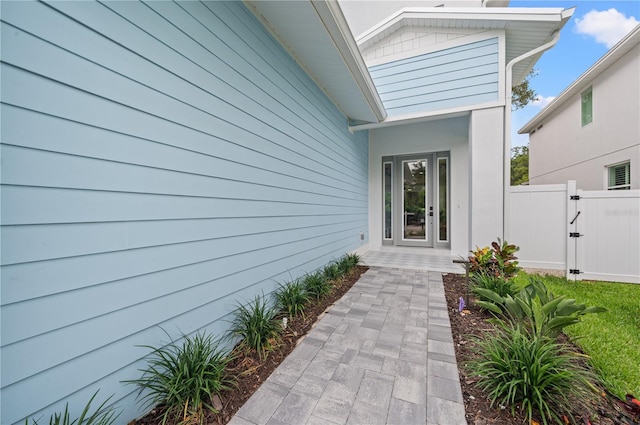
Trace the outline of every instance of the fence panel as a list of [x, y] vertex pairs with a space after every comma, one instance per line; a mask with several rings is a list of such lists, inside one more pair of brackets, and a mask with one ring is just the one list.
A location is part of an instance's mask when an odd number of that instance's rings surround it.
[[509, 206], [510, 212], [506, 237], [509, 242], [519, 246], [520, 250], [517, 256], [522, 267], [539, 269], [566, 270], [567, 242], [567, 214], [568, 184], [556, 184], [554, 185], [516, 186], [510, 188], [510, 201]]
[[579, 237], [576, 242], [576, 268], [581, 271], [575, 278], [583, 280], [599, 280], [640, 283], [640, 190], [624, 191], [586, 191], [578, 190], [577, 210], [581, 213], [577, 221]]

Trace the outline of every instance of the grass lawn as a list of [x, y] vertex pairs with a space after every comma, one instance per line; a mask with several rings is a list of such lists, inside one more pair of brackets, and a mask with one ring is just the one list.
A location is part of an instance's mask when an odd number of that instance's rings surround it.
[[[581, 323], [565, 328], [565, 333], [573, 338], [580, 338], [575, 341], [591, 358], [591, 362], [609, 391], [622, 399], [628, 392], [640, 398], [640, 285], [623, 283], [571, 281], [553, 276], [544, 276], [544, 280], [548, 288], [557, 296], [564, 295], [588, 306], [601, 306], [609, 310], [605, 313], [590, 314], [583, 317]], [[526, 273], [520, 273], [515, 280], [519, 286], [527, 283]]]

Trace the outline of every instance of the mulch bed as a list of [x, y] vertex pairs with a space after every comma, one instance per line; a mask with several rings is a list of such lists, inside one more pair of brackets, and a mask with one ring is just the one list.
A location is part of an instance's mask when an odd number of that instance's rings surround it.
[[[491, 407], [491, 403], [485, 394], [475, 386], [476, 380], [463, 366], [474, 357], [472, 338], [481, 337], [486, 333], [494, 330], [493, 326], [485, 320], [491, 317], [490, 313], [477, 307], [470, 302], [471, 306], [466, 306], [467, 313], [459, 314], [459, 298], [465, 296], [466, 284], [464, 276], [456, 274], [443, 274], [445, 293], [458, 365], [467, 421], [469, 425], [520, 425], [526, 423], [525, 416], [516, 410], [516, 416], [512, 416], [510, 406], [503, 410], [498, 406]], [[573, 418], [566, 418], [572, 423], [584, 425], [640, 425], [639, 423], [623, 412], [623, 408], [609, 396], [596, 396], [596, 399], [587, 403], [576, 412]], [[561, 336], [564, 343], [570, 343], [565, 337]], [[580, 351], [579, 347], [573, 346], [576, 351]]]

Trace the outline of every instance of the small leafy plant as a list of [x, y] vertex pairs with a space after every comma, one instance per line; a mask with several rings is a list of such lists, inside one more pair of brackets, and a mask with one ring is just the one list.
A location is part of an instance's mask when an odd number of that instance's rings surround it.
[[475, 292], [483, 299], [488, 301], [477, 301], [478, 305], [501, 316], [514, 323], [521, 323], [530, 333], [543, 336], [555, 337], [567, 326], [578, 323], [584, 315], [592, 313], [607, 312], [605, 308], [594, 306], [588, 307], [584, 304], [580, 304], [574, 299], [569, 299], [564, 296], [556, 297], [546, 287], [541, 279], [537, 277], [529, 277], [529, 283], [515, 296], [507, 295], [503, 296], [489, 289], [481, 288], [476, 288]]
[[509, 296], [515, 296], [517, 292], [514, 282], [510, 279], [506, 279], [502, 277], [491, 274], [487, 274], [480, 272], [471, 276], [471, 291], [483, 301], [491, 301], [491, 299], [487, 298], [482, 295], [482, 291], [477, 291], [477, 289], [484, 289], [489, 290], [502, 297]]
[[167, 345], [159, 348], [144, 345], [151, 350], [147, 368], [142, 370], [142, 377], [136, 380], [126, 381], [139, 387], [140, 402], [147, 408], [161, 404], [166, 406], [162, 419], [162, 425], [170, 419], [185, 422], [194, 422], [202, 424], [205, 418], [205, 409], [217, 412], [213, 405], [213, 398], [236, 382], [225, 370], [231, 358], [220, 349], [218, 342], [213, 340], [211, 335], [197, 334], [193, 336], [182, 335], [182, 344], [173, 341]]
[[295, 281], [279, 285], [274, 294], [277, 304], [280, 308], [286, 311], [289, 317], [292, 317], [300, 315], [304, 316], [304, 312], [306, 305], [309, 300], [309, 296], [302, 284], [298, 281]]
[[235, 313], [235, 318], [232, 323], [229, 331], [231, 335], [241, 337], [240, 345], [247, 349], [254, 350], [262, 358], [266, 355], [267, 351], [271, 350], [274, 343], [280, 335], [282, 328], [281, 324], [275, 319], [278, 312], [276, 308], [270, 304], [264, 295], [261, 296], [257, 295], [254, 300], [246, 305], [238, 304]]
[[489, 275], [499, 276], [505, 279], [509, 279], [515, 276], [520, 269], [516, 260], [515, 253], [520, 249], [517, 246], [510, 244], [505, 241], [503, 243], [498, 237], [497, 242], [492, 242], [491, 247], [476, 248], [469, 257], [470, 265], [470, 271], [472, 274], [483, 273]]
[[323, 272], [316, 272], [305, 276], [302, 281], [302, 284], [305, 291], [312, 299], [318, 301], [331, 292], [332, 288], [331, 283]]
[[568, 351], [567, 347], [546, 336], [530, 333], [519, 324], [507, 323], [499, 327], [497, 334], [478, 340], [475, 348], [478, 355], [477, 359], [469, 363], [468, 367], [478, 379], [478, 386], [487, 393], [492, 402], [492, 406], [497, 403], [502, 406], [510, 406], [513, 415], [518, 406], [528, 418], [528, 423], [532, 423], [534, 412], [538, 412], [544, 424], [551, 422], [563, 424], [562, 414], [568, 411], [575, 401], [583, 399], [593, 387], [589, 381], [594, 378], [590, 373], [576, 365], [575, 360], [582, 355]]
[[[113, 407], [105, 408], [106, 403], [111, 399], [111, 397], [107, 398], [93, 413], [89, 414], [92, 404], [99, 391], [96, 391], [85, 406], [81, 414], [78, 418], [71, 420], [68, 403], [65, 406], [63, 413], [55, 413], [50, 416], [49, 425], [110, 425], [114, 423], [119, 415], [116, 412]], [[32, 418], [32, 425], [38, 425], [38, 421]], [[28, 418], [25, 421], [25, 425], [29, 425]]]

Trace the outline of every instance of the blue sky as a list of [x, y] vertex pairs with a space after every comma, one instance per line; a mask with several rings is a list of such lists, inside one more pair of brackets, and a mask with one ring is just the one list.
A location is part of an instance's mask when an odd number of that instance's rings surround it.
[[573, 16], [562, 30], [558, 44], [544, 54], [534, 67], [539, 74], [531, 80], [531, 86], [540, 97], [539, 101], [513, 113], [512, 118], [512, 146], [522, 146], [528, 143], [528, 135], [518, 135], [517, 131], [525, 124], [551, 100], [560, 93], [598, 60], [618, 41], [640, 22], [640, 0], [579, 1], [571, 0], [538, 1], [534, 0], [511, 0], [509, 7], [553, 7], [568, 8], [577, 6]]

